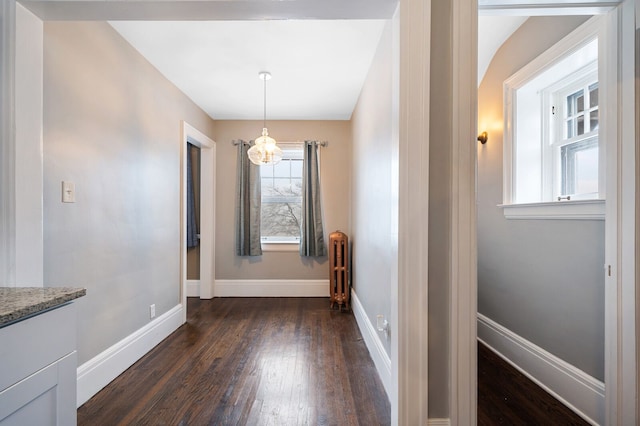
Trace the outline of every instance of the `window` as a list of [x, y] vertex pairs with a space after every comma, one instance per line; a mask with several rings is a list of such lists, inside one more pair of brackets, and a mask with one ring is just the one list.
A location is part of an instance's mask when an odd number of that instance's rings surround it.
[[551, 200], [561, 201], [565, 200], [598, 199], [599, 163], [599, 140], [598, 135], [599, 123], [597, 60], [577, 72], [573, 72], [558, 84], [549, 89], [543, 91], [543, 96], [548, 97], [551, 108], [550, 114], [544, 115], [550, 122], [542, 126], [551, 128], [548, 139], [544, 140], [544, 146], [548, 160], [551, 165]]
[[261, 219], [261, 240], [263, 244], [299, 244], [302, 213], [302, 179], [303, 157], [303, 144], [278, 143], [283, 151], [283, 160], [275, 165], [261, 165], [261, 188], [262, 196]]
[[604, 218], [604, 192], [602, 150], [600, 103], [601, 87], [599, 80], [605, 73], [599, 66], [600, 20], [596, 18], [589, 21], [515, 74], [505, 82], [504, 196], [502, 207], [507, 218]]

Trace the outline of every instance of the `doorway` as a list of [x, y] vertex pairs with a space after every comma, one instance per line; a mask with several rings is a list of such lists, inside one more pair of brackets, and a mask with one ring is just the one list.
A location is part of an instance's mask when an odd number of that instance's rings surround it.
[[[187, 307], [186, 300], [188, 296], [198, 297], [202, 299], [210, 299], [214, 297], [215, 277], [215, 162], [216, 158], [215, 142], [194, 127], [183, 121], [181, 132], [181, 228], [181, 301], [183, 308], [184, 321], [186, 321]], [[199, 174], [197, 178], [199, 191], [199, 226], [198, 230], [199, 240], [197, 245], [199, 250], [197, 280], [188, 280], [187, 237], [187, 161], [189, 153], [188, 144], [192, 145], [199, 150]]]
[[[502, 353], [508, 358], [525, 365], [533, 377], [544, 383], [551, 384], [548, 389], [562, 398], [563, 393], [587, 404], [583, 408], [571, 400], [567, 401], [593, 421], [604, 424], [621, 424], [635, 416], [635, 405], [623, 406], [622, 400], [635, 395], [635, 374], [627, 374], [635, 369], [635, 338], [632, 333], [621, 335], [623, 329], [634, 329], [634, 317], [630, 311], [625, 316], [621, 299], [623, 294], [632, 294], [634, 277], [629, 273], [623, 277], [615, 272], [617, 267], [622, 268], [621, 242], [626, 239], [622, 230], [626, 228], [629, 236], [634, 235], [633, 218], [623, 224], [621, 214], [625, 208], [621, 198], [621, 188], [628, 185], [621, 179], [623, 167], [635, 170], [633, 162], [621, 161], [620, 152], [630, 148], [622, 135], [633, 127], [633, 121], [617, 120], [626, 105], [634, 109], [623, 90], [601, 102], [609, 112], [611, 125], [607, 135], [606, 156], [601, 164], [606, 164], [606, 184], [601, 192], [606, 192], [606, 205], [601, 207], [607, 221], [592, 225], [594, 233], [600, 233], [600, 255], [583, 264], [591, 267], [591, 273], [599, 276], [599, 301], [602, 311], [600, 319], [601, 332], [598, 344], [601, 349], [601, 380], [593, 380], [592, 374], [583, 374], [583, 365], [562, 364], [561, 374], [551, 374], [543, 368], [535, 369], [544, 364], [557, 366], [566, 354], [556, 353], [557, 358], [549, 358], [547, 352], [530, 351], [519, 337], [528, 333], [524, 328], [513, 325], [513, 330], [500, 328], [501, 316], [496, 314], [492, 322], [482, 315], [478, 315], [478, 335], [502, 335], [492, 343], [499, 344], [502, 339], [505, 348], [515, 348], [512, 352]], [[633, 43], [629, 43], [630, 29], [634, 24], [623, 18], [625, 9], [633, 8], [633, 3], [626, 1], [614, 8], [582, 9], [561, 5], [551, 10], [536, 10], [535, 15], [579, 15], [592, 14], [601, 15], [607, 35], [615, 40], [606, 49], [605, 53], [614, 57], [601, 58], [601, 65], [613, 67], [610, 84], [621, 84], [619, 78], [634, 67], [625, 58], [625, 53], [633, 57]], [[489, 274], [482, 260], [488, 246], [480, 241], [484, 238], [491, 245], [496, 245], [496, 233], [483, 232], [483, 220], [479, 216], [478, 229], [478, 287]], [[502, 139], [502, 105], [497, 120], [491, 121], [486, 114], [479, 113], [478, 131], [494, 132], [496, 136], [493, 140], [499, 147]], [[479, 215], [483, 215], [480, 197], [482, 190], [482, 167], [490, 166], [491, 135], [487, 146], [478, 144], [478, 189]], [[509, 310], [507, 294], [513, 289], [505, 283], [501, 291], [492, 296], [479, 292], [478, 309], [483, 309], [483, 297], [505, 298], [500, 303]], [[479, 10], [481, 14], [504, 13], [515, 16], [520, 12], [511, 5], [508, 11], [496, 9]], [[554, 304], [558, 301], [552, 297], [537, 300], [531, 295], [522, 298], [532, 303]], [[530, 256], [530, 263], [506, 266], [526, 271], [527, 266], [534, 268], [537, 256]], [[502, 153], [500, 149], [492, 160], [499, 169], [508, 165], [502, 161]], [[498, 171], [491, 184], [502, 186], [502, 170]], [[523, 239], [517, 237], [508, 243], [516, 251]], [[574, 301], [580, 304], [583, 293], [576, 292]], [[537, 227], [534, 222], [519, 222], [533, 228]], [[543, 327], [551, 327], [543, 322], [550, 317], [545, 316], [539, 325]], [[568, 344], [577, 336], [567, 335]], [[479, 112], [484, 101], [480, 94]], [[544, 280], [539, 280], [539, 286], [545, 286]], [[623, 375], [623, 366], [630, 369]], [[493, 267], [493, 273], [499, 273], [498, 268]], [[559, 391], [567, 384], [572, 387]], [[565, 311], [568, 319], [572, 312]], [[502, 258], [504, 264], [510, 260]], [[605, 381], [608, 389], [605, 395]], [[584, 303], [583, 310], [589, 305]]]

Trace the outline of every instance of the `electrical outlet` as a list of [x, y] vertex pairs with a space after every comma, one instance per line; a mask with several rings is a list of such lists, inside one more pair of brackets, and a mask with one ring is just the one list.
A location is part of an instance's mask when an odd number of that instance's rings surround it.
[[377, 330], [381, 332], [384, 332], [385, 337], [389, 338], [388, 337], [389, 333], [389, 324], [382, 314], [378, 314], [376, 320], [377, 318]]
[[151, 304], [149, 307], [150, 317], [152, 320], [155, 317], [156, 313], [155, 308], [155, 304]]

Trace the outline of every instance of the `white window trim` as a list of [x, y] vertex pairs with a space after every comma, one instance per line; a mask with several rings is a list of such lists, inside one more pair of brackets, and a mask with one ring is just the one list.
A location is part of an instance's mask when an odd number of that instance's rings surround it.
[[[604, 47], [609, 45], [609, 34], [605, 29], [603, 16], [595, 16], [586, 22], [513, 75], [504, 84], [504, 135], [503, 158], [503, 204], [499, 205], [507, 219], [589, 219], [603, 220], [605, 216], [605, 175], [606, 143], [615, 143], [615, 122], [608, 126], [609, 115], [601, 112], [610, 104], [610, 97], [615, 95], [614, 90], [609, 89], [611, 80], [608, 75], [611, 71], [606, 61], [608, 57]], [[598, 199], [590, 200], [553, 201], [536, 203], [516, 204], [513, 183], [514, 175], [515, 133], [516, 129], [512, 124], [515, 117], [515, 93], [520, 88], [551, 65], [584, 46], [596, 36], [599, 40], [598, 55], [600, 64], [605, 64], [598, 67], [600, 105], [599, 152], [599, 190]]]
[[300, 246], [299, 242], [261, 242], [261, 247], [263, 252], [298, 252]]
[[606, 201], [602, 199], [583, 200], [552, 202], [529, 203], [517, 204], [504, 204], [498, 205], [503, 211], [505, 218], [510, 219], [539, 219], [562, 220], [605, 220]]

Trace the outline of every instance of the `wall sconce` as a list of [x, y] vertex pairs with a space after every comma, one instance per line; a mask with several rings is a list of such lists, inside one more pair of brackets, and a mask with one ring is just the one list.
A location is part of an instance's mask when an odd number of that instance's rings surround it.
[[488, 140], [488, 134], [485, 130], [485, 132], [482, 132], [479, 136], [478, 134], [477, 140], [483, 144], [487, 144], [486, 143]]

